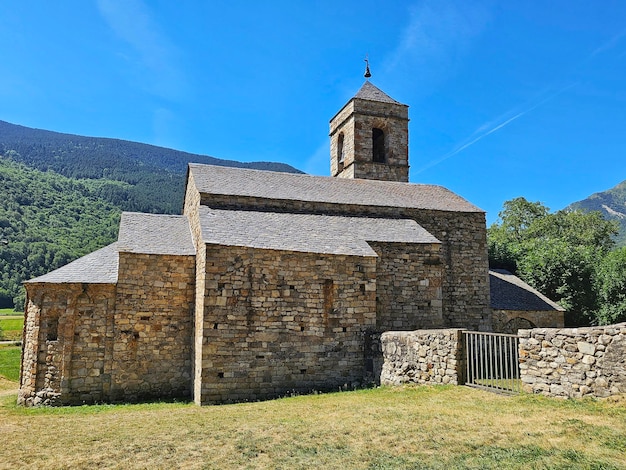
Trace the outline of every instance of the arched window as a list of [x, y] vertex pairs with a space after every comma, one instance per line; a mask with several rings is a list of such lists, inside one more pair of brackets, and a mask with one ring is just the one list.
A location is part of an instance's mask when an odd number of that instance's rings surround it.
[[340, 133], [337, 140], [337, 160], [340, 166], [343, 165], [344, 161], [344, 134]]
[[373, 162], [380, 163], [385, 163], [385, 136], [383, 130], [376, 128], [372, 128], [372, 138], [373, 158]]

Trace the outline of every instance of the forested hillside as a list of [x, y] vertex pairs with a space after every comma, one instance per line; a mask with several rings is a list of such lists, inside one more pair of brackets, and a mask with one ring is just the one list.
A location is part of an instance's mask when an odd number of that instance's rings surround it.
[[15, 302], [20, 308], [23, 304], [21, 282], [61, 266], [76, 258], [108, 244], [116, 239], [121, 209], [97, 195], [104, 186], [114, 186], [119, 183], [101, 181], [75, 180], [50, 172], [42, 172], [0, 156], [0, 185], [2, 189], [0, 201], [0, 308], [12, 307]]
[[[297, 169], [283, 163], [261, 162], [245, 163], [193, 154], [151, 145], [115, 139], [86, 137], [29, 128], [0, 121], [0, 155], [43, 171], [50, 170], [70, 178], [81, 179], [103, 179], [107, 180], [97, 190], [100, 197], [126, 210], [157, 213], [180, 213], [182, 206], [183, 190], [187, 164], [191, 162], [225, 166], [300, 173]], [[124, 185], [109, 183], [112, 181], [128, 183]]]
[[29, 128], [0, 121], [0, 307], [23, 306], [22, 282], [61, 266], [83, 255], [109, 244], [117, 238], [119, 216], [122, 210], [156, 213], [181, 213], [187, 164], [191, 162], [266, 170], [292, 172], [300, 171], [286, 164], [262, 162], [245, 163], [192, 154], [150, 145], [114, 139], [85, 137]]
[[619, 231], [616, 237], [616, 242], [618, 246], [626, 246], [626, 180], [610, 189], [602, 192], [596, 193], [581, 201], [576, 202], [570, 205], [567, 209], [578, 209], [587, 212], [600, 211], [607, 220], [615, 220], [619, 225]]

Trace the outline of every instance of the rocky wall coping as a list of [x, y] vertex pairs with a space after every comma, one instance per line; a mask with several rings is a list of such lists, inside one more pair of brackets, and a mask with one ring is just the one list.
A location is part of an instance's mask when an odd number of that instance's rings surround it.
[[619, 334], [626, 334], [626, 322], [618, 324], [599, 326], [568, 328], [545, 328], [523, 329], [518, 330], [518, 336], [521, 338], [530, 338], [531, 336], [539, 334], [544, 335], [554, 335], [573, 336], [590, 335], [592, 336], [604, 334], [614, 335]]
[[437, 329], [425, 329], [406, 331], [387, 331], [382, 333], [381, 337], [397, 336], [412, 335], [422, 335], [426, 334], [430, 335], [435, 334], [443, 334], [455, 332], [459, 333], [465, 331], [465, 329], [459, 328], [441, 328]]

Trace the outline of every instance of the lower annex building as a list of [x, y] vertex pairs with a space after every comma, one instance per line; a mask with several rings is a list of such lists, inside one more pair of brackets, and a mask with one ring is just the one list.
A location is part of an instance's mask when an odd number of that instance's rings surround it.
[[204, 404], [271, 398], [293, 391], [321, 390], [362, 383], [376, 373], [370, 342], [382, 331], [450, 327], [491, 330], [491, 318], [485, 212], [443, 187], [408, 183], [408, 109], [366, 80], [360, 91], [330, 120], [331, 177], [323, 177], [189, 164], [182, 216], [122, 213], [118, 241], [52, 272], [26, 282], [27, 299], [19, 402], [23, 404], [70, 404], [180, 397]]

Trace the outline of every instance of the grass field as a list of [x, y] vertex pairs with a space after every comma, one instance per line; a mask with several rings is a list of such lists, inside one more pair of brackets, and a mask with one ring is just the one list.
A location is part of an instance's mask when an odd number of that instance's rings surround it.
[[371, 469], [626, 469], [626, 398], [607, 400], [560, 400], [528, 395], [504, 396], [466, 387], [429, 387], [381, 388], [351, 392], [294, 397], [257, 403], [203, 407], [187, 403], [160, 403], [27, 409], [15, 405], [21, 347], [0, 345], [0, 437], [4, 437], [0, 446], [0, 469], [11, 468], [228, 469]]
[[24, 314], [17, 312], [15, 312], [11, 309], [0, 309], [0, 340], [4, 340], [17, 341], [21, 340], [24, 320]]
[[3, 316], [14, 316], [16, 315], [23, 316], [23, 313], [21, 312], [16, 312], [14, 309], [10, 308], [4, 308], [0, 309], [0, 317]]
[[10, 436], [10, 445], [0, 446], [0, 468], [144, 468], [221, 469], [238, 468], [308, 469], [313, 468], [336, 469], [484, 469], [626, 469], [626, 401], [591, 401], [559, 400], [527, 395], [507, 397], [469, 388], [449, 386], [445, 387], [385, 388], [331, 394], [303, 396], [257, 403], [204, 407], [183, 403], [164, 403], [113, 406], [109, 405], [43, 409], [26, 409], [15, 406], [15, 394], [0, 397], [0, 435]]
[[0, 345], [0, 377], [3, 377], [11, 381], [17, 382], [19, 378], [21, 347]]

